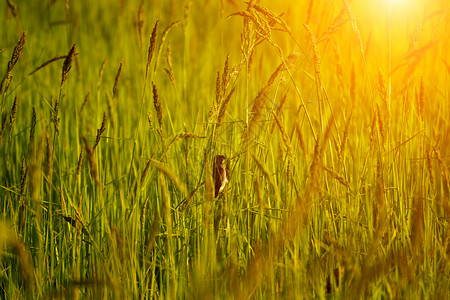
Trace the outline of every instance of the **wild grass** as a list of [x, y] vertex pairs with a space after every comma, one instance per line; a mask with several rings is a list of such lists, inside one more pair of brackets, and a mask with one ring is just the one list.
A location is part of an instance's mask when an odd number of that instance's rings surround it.
[[[161, 298], [182, 299], [311, 299], [406, 298], [447, 299], [450, 288], [450, 130], [449, 5], [443, 0], [421, 3], [413, 0], [408, 8], [375, 1], [248, 1], [48, 1], [38, 7], [22, 2], [10, 0], [0, 5], [0, 101], [0, 213], [0, 294], [2, 298], [135, 299]], [[226, 155], [230, 180], [222, 192], [214, 196], [214, 160], [217, 155]]]

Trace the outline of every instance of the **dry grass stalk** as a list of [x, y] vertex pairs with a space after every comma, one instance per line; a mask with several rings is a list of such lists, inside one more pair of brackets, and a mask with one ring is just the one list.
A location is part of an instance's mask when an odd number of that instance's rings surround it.
[[226, 90], [227, 86], [228, 79], [229, 73], [229, 55], [228, 53], [225, 61], [224, 68], [222, 75], [222, 81], [221, 88], [222, 86], [221, 94], [224, 95], [225, 95]]
[[150, 39], [150, 44], [148, 49], [148, 53], [146, 69], [145, 78], [146, 80], [148, 77], [148, 73], [150, 66], [156, 47], [157, 32], [158, 28], [159, 20], [160, 19], [156, 20], [155, 25], [154, 25]]
[[317, 138], [315, 146], [314, 151], [312, 162], [310, 169], [310, 183], [309, 187], [311, 191], [315, 190], [319, 185], [320, 177], [320, 170], [321, 162], [324, 150], [331, 136], [332, 129], [334, 125], [334, 117], [332, 116], [329, 120], [323, 136], [321, 143], [319, 137]]
[[314, 65], [314, 69], [316, 77], [317, 83], [318, 81], [319, 86], [321, 86], [320, 77], [320, 55], [317, 46], [317, 41], [312, 31], [307, 24], [304, 24], [304, 28], [305, 28], [311, 41], [313, 50]]
[[[203, 151], [204, 158], [203, 160], [204, 164], [203, 165], [205, 176], [205, 185], [206, 197], [207, 201], [212, 201], [214, 198], [214, 189], [215, 191], [213, 173], [211, 166], [209, 153], [207, 151]], [[209, 211], [210, 207], [209, 207], [207, 212], [209, 213]]]
[[[186, 139], [184, 140], [191, 138], [192, 139], [206, 138], [205, 136], [201, 136], [196, 134], [185, 132], [184, 133], [180, 133], [175, 136], [167, 146], [165, 146], [164, 150], [161, 154], [160, 157], [163, 157], [170, 149], [175, 142], [181, 139]], [[164, 140], [163, 138], [164, 146], [165, 144]]]
[[[409, 59], [414, 58], [415, 60], [415, 65], [417, 65], [418, 61], [422, 58], [425, 52], [438, 43], [440, 42], [438, 41], [432, 41], [420, 48], [410, 52], [405, 58], [405, 59]], [[410, 70], [413, 71], [413, 68]]]
[[443, 61], [445, 66], [446, 66], [446, 69], [449, 75], [450, 75], [450, 64], [448, 63], [446, 63], [448, 62], [444, 59], [441, 60]]
[[9, 137], [8, 141], [10, 142], [11, 141], [13, 126], [15, 122], [16, 118], [17, 110], [17, 94], [16, 94], [11, 110], [9, 121]]
[[10, 60], [9, 60], [6, 73], [0, 84], [0, 92], [1, 94], [6, 93], [12, 80], [12, 76], [11, 73], [19, 58], [23, 50], [26, 40], [26, 32], [23, 32], [23, 33], [17, 44], [14, 49]]
[[[280, 116], [282, 112], [287, 99], [288, 94], [289, 90], [290, 89], [288, 89], [281, 100], [279, 105], [275, 113], [278, 116]], [[276, 124], [276, 122], [273, 122], [270, 132], [272, 134], [273, 134]]]
[[434, 190], [435, 181], [435, 177], [434, 176], [432, 162], [431, 151], [429, 147], [427, 147], [426, 152], [426, 163], [427, 169], [429, 173], [430, 179], [430, 183]]
[[34, 142], [35, 136], [36, 118], [36, 112], [34, 106], [32, 108], [32, 113], [31, 124], [29, 142], [29, 153], [30, 155], [34, 154], [34, 146], [35, 148]]
[[352, 63], [351, 75], [350, 80], [350, 98], [353, 104], [354, 102], [355, 104], [356, 96], [356, 76], [354, 63]]
[[198, 135], [196, 134], [187, 132], [183, 132], [176, 135], [176, 139], [202, 139], [207, 137], [205, 136]]
[[372, 119], [371, 126], [370, 134], [369, 138], [370, 146], [370, 153], [372, 153], [375, 148], [376, 142], [377, 141], [376, 136], [376, 126], [377, 114], [375, 113]]
[[[20, 240], [19, 238], [15, 237], [10, 239], [9, 243], [13, 253], [17, 256], [20, 269], [20, 274], [24, 281], [24, 287], [29, 289], [33, 287], [35, 283], [35, 272], [32, 259], [29, 252], [25, 246]], [[11, 233], [11, 238], [13, 235]]]
[[24, 230], [25, 220], [25, 194], [28, 171], [28, 168], [25, 159], [24, 155], [22, 158], [21, 170], [20, 189], [19, 204], [19, 208], [18, 225], [19, 231], [23, 231]]
[[437, 149], [433, 146], [433, 151], [438, 162], [441, 168], [443, 174], [447, 189], [447, 192], [450, 191], [450, 173], [448, 168], [445, 162], [443, 161], [441, 156]]
[[216, 80], [216, 100], [215, 104], [220, 104], [222, 96], [221, 82], [220, 77], [220, 73], [221, 72], [217, 71]]
[[64, 62], [62, 70], [62, 77], [60, 87], [61, 88], [67, 79], [68, 75], [69, 70], [70, 71], [72, 63], [72, 60], [75, 54], [76, 46], [74, 43], [70, 50], [65, 59]]
[[26, 32], [23, 32], [23, 33], [15, 48], [14, 48], [12, 56], [9, 62], [8, 61], [7, 73], [11, 72], [16, 64], [23, 50], [26, 40]]
[[75, 185], [78, 180], [81, 170], [81, 169], [83, 158], [85, 146], [82, 146], [81, 149], [79, 156], [78, 163], [77, 161], [77, 166], [75, 178]]
[[306, 16], [305, 24], [309, 24], [311, 18], [313, 5], [314, 1], [315, 0], [310, 0], [309, 3], [307, 11]]
[[156, 86], [152, 81], [153, 89], [153, 101], [154, 105], [157, 115], [159, 127], [162, 131], [162, 112], [163, 114], [161, 103], [159, 99], [158, 91]]
[[168, 75], [173, 87], [176, 88], [176, 84], [175, 77], [173, 71], [172, 59], [171, 56], [170, 43], [168, 43], [168, 44], [165, 56], [168, 67], [169, 68], [164, 68], [164, 69]]
[[[9, 74], [6, 80], [6, 81], [5, 85], [4, 90], [5, 95], [6, 93], [9, 89], [10, 86], [12, 82], [13, 76], [12, 74]], [[2, 90], [2, 85], [0, 82], [0, 93]]]
[[226, 110], [229, 103], [234, 92], [236, 88], [235, 86], [230, 92], [226, 98], [225, 98], [220, 106], [220, 108], [217, 120], [216, 129], [219, 128], [225, 117]]
[[17, 8], [15, 4], [10, 0], [5, 1], [7, 2], [7, 7], [8, 9], [14, 17], [17, 17]]
[[[30, 138], [30, 144], [32, 145], [30, 148], [30, 158], [29, 173], [29, 188], [32, 202], [34, 205], [35, 222], [40, 218], [41, 214], [40, 191], [42, 180], [42, 162], [44, 151], [43, 149], [44, 145], [44, 139], [42, 136], [39, 140], [38, 145], [36, 152], [34, 149], [34, 132], [33, 134], [33, 138]], [[36, 225], [39, 229], [39, 224], [36, 222]]]
[[152, 121], [152, 116], [150, 111], [149, 110], [147, 117], [149, 125], [151, 130], [154, 130], [154, 127]]
[[310, 191], [314, 190], [318, 183], [320, 178], [319, 173], [320, 159], [321, 161], [320, 155], [321, 151], [320, 150], [320, 139], [318, 136], [314, 147], [314, 151], [312, 159], [312, 161], [309, 172], [310, 181], [309, 185], [309, 189]]
[[270, 27], [268, 22], [258, 14], [255, 10], [251, 9], [250, 4], [249, 7], [246, 11], [237, 12], [230, 15], [226, 18], [229, 18], [233, 16], [240, 16], [244, 18], [245, 22], [249, 23], [250, 20], [253, 25], [255, 25], [254, 30], [259, 38], [261, 38], [267, 40], [270, 44], [274, 45], [271, 34], [271, 27]]
[[420, 85], [420, 89], [418, 101], [418, 111], [422, 121], [424, 120], [424, 90], [423, 77], [421, 77]]
[[66, 17], [66, 21], [69, 21], [70, 13], [70, 0], [65, 0], [65, 7]]
[[339, 153], [340, 158], [342, 158], [344, 153], [345, 153], [345, 149], [347, 141], [351, 122], [353, 114], [353, 109], [352, 109], [348, 118], [346, 122], [343, 135], [339, 149], [338, 155]]
[[183, 26], [185, 31], [186, 29], [186, 28], [188, 24], [189, 20], [190, 8], [192, 4], [192, 1], [188, 1], [184, 8], [184, 21]]
[[146, 164], [146, 166], [145, 166], [141, 176], [140, 183], [142, 187], [142, 185], [147, 175], [151, 164], [151, 160], [153, 156], [153, 154], [150, 160], [149, 158], [149, 160]]
[[382, 143], [384, 146], [386, 138], [385, 133], [384, 123], [382, 117], [381, 111], [377, 103], [376, 105], [376, 109], [378, 125], [379, 131], [382, 139]]
[[173, 68], [172, 59], [172, 57], [170, 45], [170, 41], [167, 46], [165, 56], [167, 64], [168, 65], [170, 70], [174, 69]]
[[166, 228], [167, 238], [170, 240], [172, 233], [172, 221], [171, 214], [170, 197], [169, 193], [167, 189], [167, 184], [165, 179], [165, 175], [167, 175], [163, 172], [159, 172], [159, 184], [161, 191], [161, 196], [163, 204], [164, 224], [165, 222]]
[[1, 126], [0, 133], [0, 146], [1, 144], [5, 130], [6, 130], [6, 126], [8, 117], [8, 112], [6, 109], [5, 112], [3, 114]]
[[424, 215], [423, 196], [421, 190], [414, 204], [412, 220], [411, 221], [411, 240], [412, 248], [414, 255], [420, 255], [420, 249], [423, 248], [423, 242], [425, 226], [424, 223]]
[[119, 80], [122, 72], [123, 65], [123, 61], [121, 61], [119, 67], [119, 68], [116, 75], [114, 84], [113, 89], [113, 97], [115, 98], [117, 97], [118, 87]]
[[186, 186], [181, 180], [181, 179], [162, 163], [151, 158], [150, 163], [160, 171], [166, 175], [166, 177], [170, 179], [177, 189], [184, 194], [184, 196], [190, 195]]
[[141, 209], [140, 224], [141, 222], [141, 230], [145, 230], [144, 229], [146, 218], [146, 210], [149, 198], [150, 197], [146, 197], [146, 199], [145, 199]]
[[113, 101], [109, 92], [107, 90], [106, 92], [106, 101], [108, 112], [109, 119], [110, 121], [110, 125], [112, 129], [115, 129], [115, 113]]
[[82, 137], [83, 141], [84, 141], [85, 147], [87, 154], [88, 159], [91, 169], [91, 175], [95, 182], [98, 187], [100, 187], [100, 180], [99, 178], [97, 165], [95, 161], [94, 153], [94, 149], [90, 146], [86, 138], [84, 137]]
[[253, 132], [253, 128], [256, 124], [261, 116], [263, 108], [265, 107], [267, 100], [267, 96], [270, 91], [270, 89], [278, 75], [288, 67], [293, 64], [298, 57], [298, 53], [292, 53], [284, 62], [280, 64], [271, 76], [266, 84], [259, 92], [255, 99], [251, 110], [251, 114], [249, 122], [244, 130], [242, 137], [243, 144], [247, 145], [247, 140], [248, 134]]
[[281, 204], [280, 194], [279, 193], [278, 187], [276, 183], [270, 173], [266, 166], [259, 160], [256, 156], [252, 155], [255, 162], [258, 167], [262, 172], [264, 176], [269, 183], [272, 187], [274, 191], [275, 196], [278, 202], [279, 200]]
[[[262, 20], [262, 16], [261, 18], [258, 14], [253, 13], [254, 16], [256, 16], [259, 23], [263, 22], [268, 28], [287, 32], [291, 34], [291, 30], [290, 29], [287, 25], [285, 21], [281, 18], [283, 14], [277, 15], [273, 12], [268, 9], [267, 8], [255, 3], [256, 4], [249, 4], [249, 8], [246, 10], [251, 10], [250, 8], [253, 8], [263, 16], [266, 18], [267, 22], [264, 22], [266, 20]], [[281, 26], [281, 28], [274, 28], [277, 24]]]
[[105, 131], [106, 127], [106, 115], [105, 111], [103, 115], [103, 119], [101, 125], [101, 126], [97, 131], [97, 133], [95, 143], [93, 149], [94, 150], [98, 145], [100, 141], [102, 133]]
[[81, 117], [85, 107], [86, 106], [88, 101], [90, 98], [91, 92], [89, 91], [85, 97], [85, 98], [80, 109], [80, 117]]
[[50, 187], [52, 186], [53, 178], [53, 153], [52, 144], [50, 140], [50, 135], [47, 130], [45, 133], [45, 162], [46, 160], [45, 169], [45, 173], [47, 176]]
[[67, 56], [68, 55], [64, 55], [60, 56], [57, 56], [45, 62], [41, 65], [38, 67], [33, 71], [29, 73], [30, 77], [32, 75], [46, 66], [53, 62], [57, 61], [61, 59], [65, 59]]
[[297, 136], [299, 140], [300, 147], [303, 153], [305, 158], [306, 158], [307, 154], [307, 150], [305, 141], [301, 130], [300, 125], [297, 120], [297, 122], [295, 124], [295, 128], [297, 135]]
[[335, 18], [332, 24], [321, 34], [320, 38], [317, 39], [317, 44], [331, 40], [335, 33], [339, 31], [342, 27], [344, 25], [349, 21], [348, 19], [344, 19], [345, 11], [344, 7], [340, 12]]
[[206, 202], [203, 210], [204, 212], [204, 216], [205, 228], [209, 230], [210, 220], [211, 208], [211, 204], [214, 198], [214, 189], [213, 176], [210, 163], [209, 156], [207, 152], [208, 151], [204, 151], [204, 165], [203, 167], [205, 171], [205, 182]]
[[[379, 174], [377, 181], [377, 201], [376, 205], [373, 209], [373, 227], [374, 225], [376, 239], [382, 236], [387, 222], [387, 205], [385, 192], [385, 188], [382, 174]], [[379, 166], [381, 160], [379, 157], [378, 162]]]
[[262, 189], [260, 180], [258, 176], [255, 176], [255, 188], [258, 201], [261, 218], [262, 220], [264, 217], [264, 201]]
[[289, 136], [288, 135], [281, 121], [277, 115], [273, 112], [272, 112], [274, 119], [280, 131], [282, 138], [283, 141], [287, 149], [287, 153], [290, 155], [292, 155], [292, 149]]
[[381, 69], [379, 69], [378, 74], [378, 89], [381, 99], [383, 102], [385, 106], [385, 109], [388, 110], [387, 92], [385, 83], [384, 82], [383, 75], [381, 71]]
[[323, 165], [320, 166], [326, 171], [335, 179], [340, 183], [345, 186], [349, 189], [351, 189], [349, 182], [342, 176], [338, 174], [338, 173], [331, 169]]
[[250, 76], [254, 60], [256, 51], [255, 50], [256, 47], [252, 47], [250, 51], [249, 57], [248, 59], [247, 76]]
[[168, 25], [164, 30], [161, 36], [160, 42], [158, 48], [157, 54], [155, 58], [155, 63], [154, 70], [155, 74], [158, 66], [158, 64], [159, 58], [161, 54], [162, 50], [162, 47], [165, 40], [169, 31], [179, 23], [181, 22], [178, 20], [177, 20]]
[[358, 28], [356, 22], [356, 18], [353, 12], [352, 11], [350, 6], [347, 0], [344, 0], [343, 2], [343, 6], [348, 17], [351, 23], [353, 29], [356, 35], [359, 42], [360, 49], [362, 54], [364, 54], [362, 42], [359, 29]]
[[173, 70], [172, 70], [169, 68], [164, 68], [164, 70], [167, 74], [171, 83], [174, 88], [176, 87], [175, 76], [174, 78]]
[[123, 259], [124, 261], [126, 252], [125, 253], [125, 248], [123, 240], [116, 226], [112, 226], [112, 231], [114, 234], [115, 239], [116, 243], [116, 248], [120, 249], [119, 250], [119, 256], [122, 261]]
[[54, 125], [56, 133], [59, 135], [59, 125], [60, 121], [59, 114], [59, 102], [58, 97], [55, 101], [55, 103], [53, 109], [52, 121]]
[[143, 14], [144, 4], [144, 0], [141, 0], [141, 2], [138, 11], [137, 20], [139, 39], [141, 47], [142, 47], [142, 38], [144, 23]]
[[332, 130], [334, 126], [334, 116], [331, 116], [329, 120], [323, 136], [323, 139], [322, 144], [320, 150], [320, 157], [321, 157], [328, 141], [330, 140]]
[[107, 60], [107, 59], [106, 57], [103, 61], [101, 66], [99, 70], [99, 76], [97, 86], [97, 91], [101, 90], [100, 89], [102, 79], [104, 71], [104, 68], [106, 64]]

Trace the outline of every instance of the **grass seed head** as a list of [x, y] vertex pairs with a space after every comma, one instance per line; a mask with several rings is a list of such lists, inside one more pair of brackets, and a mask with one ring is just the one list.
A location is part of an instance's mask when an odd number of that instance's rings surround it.
[[1, 144], [5, 130], [6, 130], [6, 126], [8, 117], [8, 112], [6, 109], [5, 112], [4, 111], [1, 124], [0, 135], [0, 146]]
[[158, 91], [156, 85], [153, 83], [152, 82], [153, 88], [153, 101], [154, 105], [157, 115], [158, 120], [159, 128], [162, 129], [162, 121], [163, 113], [161, 103], [159, 99]]
[[115, 98], [117, 97], [118, 87], [119, 80], [122, 72], [123, 62], [124, 61], [121, 61], [119, 67], [119, 68], [116, 75], [114, 84], [113, 89], [113, 97]]
[[75, 54], [76, 46], [74, 43], [67, 55], [63, 64], [62, 73], [62, 77], [60, 87], [62, 88], [63, 85], [67, 79], [68, 75], [69, 70], [70, 71], [72, 63], [72, 60]]
[[161, 55], [162, 49], [163, 44], [170, 30], [174, 27], [180, 23], [180, 21], [178, 20], [169, 24], [164, 30], [161, 36], [160, 42], [158, 46], [158, 50], [156, 55], [155, 60], [154, 72], [156, 73], [157, 68], [160, 55]]
[[12, 132], [14, 123], [15, 123], [17, 111], [17, 94], [16, 94], [11, 110], [9, 121], [9, 143], [11, 140]]
[[146, 73], [145, 77], [147, 80], [148, 76], [148, 73], [150, 66], [156, 47], [157, 32], [158, 30], [159, 19], [155, 22], [150, 39], [150, 44], [148, 49], [148, 53], [146, 69]]
[[7, 73], [10, 73], [13, 69], [17, 62], [24, 48], [24, 47], [26, 40], [26, 32], [23, 32], [23, 33], [15, 48], [14, 48], [12, 56], [9, 62], [8, 63]]
[[106, 130], [106, 114], [104, 111], [101, 126], [97, 131], [97, 133], [95, 143], [93, 149], [94, 150], [98, 145], [100, 141], [102, 133]]
[[380, 108], [379, 107], [377, 103], [376, 105], [376, 109], [378, 125], [379, 130], [382, 140], [382, 144], [384, 145], [386, 140], [385, 131], [384, 123], [383, 120]]

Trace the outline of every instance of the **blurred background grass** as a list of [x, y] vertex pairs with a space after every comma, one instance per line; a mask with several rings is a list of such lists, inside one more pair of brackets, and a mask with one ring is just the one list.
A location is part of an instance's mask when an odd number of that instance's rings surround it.
[[[3, 298], [157, 298], [171, 298], [446, 298], [449, 284], [449, 119], [450, 55], [448, 51], [449, 11], [446, 1], [426, 2], [413, 0], [400, 3], [381, 1], [265, 1], [248, 3], [236, 1], [171, 1], [47, 1], [37, 6], [24, 1], [8, 1], [0, 6], [0, 72], [5, 71], [23, 31], [27, 33], [24, 47], [12, 72], [11, 84], [1, 92], [2, 125], [0, 184], [2, 218], [0, 242], [2, 253], [0, 285]], [[224, 194], [215, 199], [212, 195], [212, 162], [217, 154], [224, 154], [230, 159], [230, 182]], [[60, 86], [64, 57], [29, 75], [51, 58], [67, 55], [73, 44], [77, 45], [66, 82]], [[146, 78], [150, 37], [158, 19], [156, 47]], [[162, 122], [160, 128], [155, 101], [161, 106]], [[162, 41], [166, 27], [176, 22]]]

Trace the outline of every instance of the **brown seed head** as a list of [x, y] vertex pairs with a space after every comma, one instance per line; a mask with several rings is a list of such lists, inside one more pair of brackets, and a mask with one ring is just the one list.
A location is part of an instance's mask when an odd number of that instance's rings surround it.
[[72, 59], [75, 54], [76, 44], [74, 44], [67, 55], [63, 65], [62, 72], [62, 78], [60, 87], [62, 87], [67, 78], [68, 74], [69, 70], [70, 72], [72, 61]]

